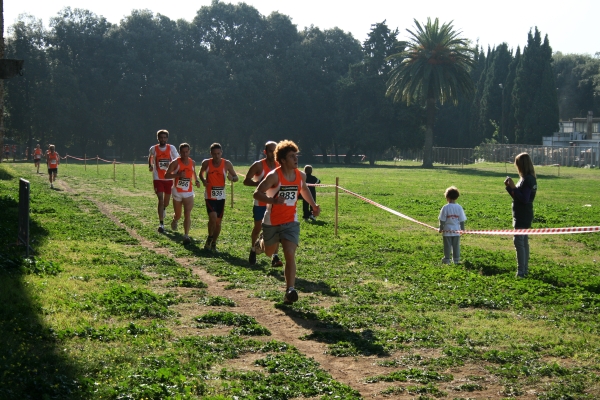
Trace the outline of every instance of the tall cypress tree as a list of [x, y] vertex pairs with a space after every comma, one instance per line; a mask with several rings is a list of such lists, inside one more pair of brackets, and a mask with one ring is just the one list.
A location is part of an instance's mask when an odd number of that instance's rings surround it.
[[472, 146], [479, 144], [482, 140], [482, 136], [479, 127], [480, 102], [482, 97], [486, 71], [487, 71], [491, 51], [488, 47], [488, 55], [486, 56], [483, 51], [480, 52], [474, 69], [472, 73], [472, 77], [476, 85], [471, 108], [469, 127], [469, 141]]
[[515, 82], [517, 68], [521, 60], [521, 50], [518, 46], [515, 55], [509, 67], [509, 71], [504, 85], [503, 86], [503, 112], [500, 127], [500, 135], [507, 138], [509, 143], [515, 143], [515, 131], [516, 125], [514, 101], [513, 100], [512, 94]]
[[542, 45], [540, 33], [536, 27], [534, 36], [529, 32], [527, 45], [523, 52], [522, 60], [518, 67], [513, 92], [513, 98], [515, 105], [515, 116], [517, 123], [515, 134], [515, 141], [519, 143], [534, 144], [541, 144], [543, 135], [550, 135], [558, 128], [558, 102], [556, 91], [555, 77], [552, 71], [552, 53], [547, 34]]
[[503, 90], [509, 70], [509, 66], [512, 60], [512, 55], [506, 43], [502, 43], [498, 47], [493, 49], [491, 57], [489, 59], [489, 67], [487, 68], [480, 105], [479, 120], [478, 129], [484, 139], [490, 139], [496, 128], [492, 123], [493, 120], [496, 124], [501, 123], [502, 115], [503, 97], [502, 99]]

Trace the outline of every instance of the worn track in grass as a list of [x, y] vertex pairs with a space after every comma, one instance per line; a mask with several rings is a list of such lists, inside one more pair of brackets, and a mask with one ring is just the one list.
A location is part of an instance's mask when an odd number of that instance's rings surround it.
[[[391, 383], [387, 382], [365, 383], [365, 378], [376, 375], [391, 373], [390, 368], [378, 366], [377, 362], [407, 355], [397, 351], [392, 357], [365, 356], [353, 357], [336, 357], [325, 354], [327, 348], [326, 344], [299, 339], [317, 330], [317, 322], [294, 317], [274, 307], [272, 302], [253, 297], [250, 292], [242, 289], [225, 289], [230, 283], [208, 273], [202, 268], [194, 265], [194, 259], [176, 257], [166, 248], [158, 246], [153, 242], [142, 236], [136, 231], [124, 225], [113, 213], [112, 206], [71, 188], [66, 181], [62, 180], [56, 184], [68, 193], [81, 195], [96, 205], [101, 212], [116, 224], [124, 229], [146, 249], [172, 258], [184, 267], [191, 268], [194, 274], [208, 285], [208, 295], [228, 297], [236, 303], [236, 312], [254, 317], [258, 323], [271, 331], [270, 338], [293, 345], [305, 355], [314, 359], [336, 380], [348, 385], [359, 392], [364, 398], [383, 397], [381, 391], [392, 386], [400, 387], [415, 383]], [[502, 387], [497, 378], [489, 374], [484, 365], [478, 363], [447, 369], [454, 377], [454, 381], [439, 385], [441, 390], [449, 392], [449, 398], [468, 394], [459, 392], [454, 392], [450, 389], [465, 383], [468, 376], [486, 376], [486, 380], [482, 383], [485, 389], [468, 395], [474, 395], [480, 399], [502, 398]], [[203, 335], [207, 333], [192, 327], [193, 317], [201, 313], [201, 306], [189, 302], [175, 306], [181, 317], [181, 324], [171, 328], [176, 336]], [[227, 364], [240, 370], [254, 370], [253, 359], [249, 357], [231, 361]], [[439, 350], [419, 349], [419, 354], [424, 357], [441, 357]], [[414, 398], [416, 395], [405, 392], [393, 394], [393, 398]], [[535, 393], [527, 393], [519, 397], [523, 399], [536, 398]], [[177, 288], [183, 294], [191, 289]]]

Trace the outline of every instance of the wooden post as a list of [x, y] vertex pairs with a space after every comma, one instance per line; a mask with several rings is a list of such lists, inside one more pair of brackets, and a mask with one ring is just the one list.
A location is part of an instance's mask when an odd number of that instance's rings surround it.
[[560, 164], [558, 164], [558, 177], [560, 177]]
[[84, 155], [84, 171], [87, 171], [87, 158], [85, 152]]
[[232, 181], [230, 181], [231, 187], [231, 207], [233, 210], [234, 206], [234, 182]]
[[335, 237], [338, 237], [338, 205], [339, 185], [339, 177], [336, 177], [335, 197], [335, 234], [334, 232]]
[[116, 159], [113, 159], [113, 181], [116, 181]]
[[99, 174], [99, 157], [97, 154], [96, 158], [97, 162], [97, 174]]
[[132, 161], [133, 171], [133, 186], [135, 189], [135, 157], [133, 163]]

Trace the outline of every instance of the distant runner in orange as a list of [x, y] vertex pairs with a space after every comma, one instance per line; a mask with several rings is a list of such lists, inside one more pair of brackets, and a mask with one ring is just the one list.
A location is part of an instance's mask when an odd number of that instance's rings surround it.
[[51, 144], [48, 151], [46, 155], [46, 159], [48, 171], [50, 186], [52, 188], [54, 188], [53, 184], [56, 180], [57, 175], [58, 167], [60, 163], [60, 158], [59, 154], [55, 150], [55, 146]]

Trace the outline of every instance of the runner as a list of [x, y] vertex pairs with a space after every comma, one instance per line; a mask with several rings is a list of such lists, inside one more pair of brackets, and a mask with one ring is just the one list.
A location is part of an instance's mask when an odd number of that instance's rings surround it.
[[[249, 169], [243, 182], [243, 185], [257, 187], [267, 174], [279, 166], [275, 158], [274, 153], [277, 143], [273, 141], [268, 141], [265, 145], [264, 153], [266, 157], [261, 160], [254, 162]], [[254, 226], [251, 235], [251, 246], [249, 258], [249, 265], [256, 265], [256, 252], [254, 245], [258, 238], [262, 228], [262, 222], [266, 209], [266, 204], [255, 199], [253, 209]], [[278, 256], [276, 248], [271, 261], [271, 266], [276, 267], [283, 266], [283, 264]]]
[[209, 219], [208, 224], [208, 236], [203, 249], [216, 252], [216, 245], [221, 229], [221, 224], [224, 211], [226, 194], [225, 185], [225, 175], [231, 182], [238, 182], [238, 177], [231, 162], [222, 157], [222, 149], [221, 145], [217, 143], [213, 143], [210, 148], [211, 158], [203, 160], [199, 177], [205, 187], [205, 197], [206, 207]]
[[10, 147], [9, 145], [5, 145], [4, 148], [4, 153], [5, 157], [4, 157], [7, 162], [9, 161], [10, 151]]
[[37, 170], [36, 173], [40, 174], [39, 173], [40, 162], [42, 157], [42, 150], [39, 144], [37, 144], [36, 149], [35, 147], [33, 155], [34, 159], [34, 164]]
[[153, 180], [154, 190], [158, 199], [157, 211], [159, 220], [158, 233], [164, 233], [164, 221], [166, 218], [166, 210], [169, 204], [173, 184], [173, 180], [165, 178], [165, 174], [173, 160], [177, 159], [179, 155], [176, 149], [173, 145], [167, 145], [169, 134], [168, 130], [160, 130], [156, 133], [159, 144], [151, 146], [148, 158], [149, 171], [153, 173]]
[[182, 205], [184, 213], [184, 230], [183, 245], [190, 244], [189, 232], [191, 224], [191, 214], [194, 204], [194, 195], [193, 186], [191, 180], [193, 179], [197, 187], [201, 187], [197, 177], [195, 169], [195, 162], [189, 157], [190, 149], [190, 145], [186, 143], [182, 143], [179, 147], [180, 156], [170, 163], [167, 171], [164, 176], [168, 179], [175, 179], [172, 190], [174, 213], [173, 219], [171, 223], [171, 230], [176, 231], [178, 227], [178, 222], [181, 217]]
[[254, 246], [258, 255], [264, 251], [268, 256], [272, 255], [280, 242], [282, 246], [285, 260], [284, 272], [286, 283], [286, 291], [284, 297], [284, 304], [290, 304], [298, 300], [298, 294], [294, 287], [296, 274], [295, 252], [299, 243], [300, 227], [297, 216], [297, 210], [296, 206], [299, 192], [303, 197], [313, 208], [313, 215], [318, 216], [320, 212], [320, 208], [314, 201], [306, 183], [306, 175], [298, 169], [298, 147], [293, 141], [285, 140], [278, 143], [275, 150], [275, 157], [280, 166], [266, 176], [254, 192], [254, 199], [268, 204], [263, 221], [263, 237], [260, 238]]
[[54, 188], [53, 183], [56, 179], [58, 166], [60, 163], [60, 158], [59, 154], [55, 150], [55, 145], [49, 145], [49, 149], [46, 155], [46, 159], [48, 171], [50, 186], [52, 188]]

